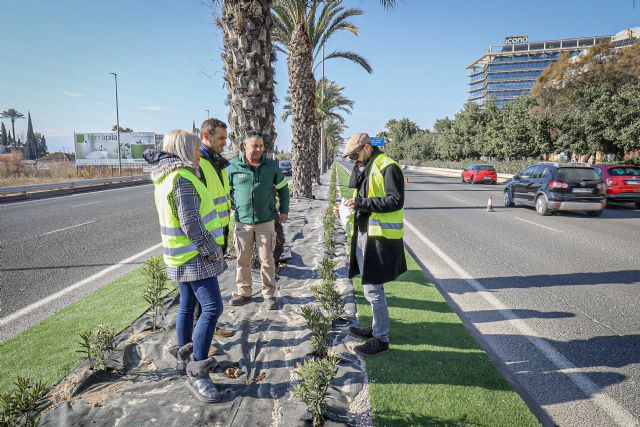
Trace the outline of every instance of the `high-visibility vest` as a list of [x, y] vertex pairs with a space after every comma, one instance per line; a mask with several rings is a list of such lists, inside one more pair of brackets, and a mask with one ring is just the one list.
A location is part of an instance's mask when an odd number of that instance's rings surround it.
[[167, 266], [178, 267], [184, 264], [198, 254], [198, 248], [181, 229], [179, 219], [172, 209], [170, 199], [173, 192], [175, 180], [182, 177], [190, 181], [194, 186], [200, 199], [199, 215], [204, 227], [215, 239], [219, 245], [223, 245], [224, 239], [222, 226], [209, 192], [204, 184], [190, 171], [184, 168], [177, 168], [155, 183], [154, 198], [160, 222], [164, 262]]
[[229, 215], [231, 204], [230, 189], [228, 176], [226, 168], [221, 171], [222, 179], [222, 183], [216, 171], [208, 159], [201, 157], [199, 163], [205, 178], [207, 188], [210, 192], [213, 198], [213, 202], [221, 222], [222, 227], [228, 226], [230, 218]]
[[[383, 237], [389, 239], [401, 239], [404, 234], [403, 222], [404, 216], [404, 208], [398, 210], [386, 213], [379, 213], [375, 212], [371, 213], [368, 222], [368, 229], [367, 233], [368, 237]], [[375, 197], [379, 198], [387, 196], [384, 186], [384, 179], [383, 170], [387, 167], [394, 164], [400, 166], [398, 163], [383, 153], [375, 158], [369, 172], [367, 197]], [[349, 234], [353, 235], [355, 228], [353, 222], [355, 217], [351, 215], [349, 227]], [[358, 197], [358, 188], [355, 188], [353, 195], [354, 198]]]

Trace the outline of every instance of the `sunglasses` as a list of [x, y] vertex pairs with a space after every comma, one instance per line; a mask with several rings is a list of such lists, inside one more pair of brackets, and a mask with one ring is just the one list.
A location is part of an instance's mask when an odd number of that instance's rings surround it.
[[359, 154], [363, 148], [364, 147], [361, 147], [348, 156], [349, 159], [353, 161], [356, 161], [359, 155]]

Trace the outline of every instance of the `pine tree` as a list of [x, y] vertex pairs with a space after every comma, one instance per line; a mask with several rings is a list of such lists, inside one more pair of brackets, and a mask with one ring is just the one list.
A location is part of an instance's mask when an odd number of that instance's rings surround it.
[[9, 141], [4, 123], [1, 123], [0, 128], [0, 144], [6, 146], [10, 145], [9, 144]]
[[31, 160], [36, 160], [38, 155], [38, 141], [33, 130], [32, 122], [30, 112], [28, 112], [28, 126], [26, 144], [27, 158]]
[[44, 135], [41, 135], [38, 145], [38, 157], [41, 157], [47, 155], [48, 151], [46, 140]]

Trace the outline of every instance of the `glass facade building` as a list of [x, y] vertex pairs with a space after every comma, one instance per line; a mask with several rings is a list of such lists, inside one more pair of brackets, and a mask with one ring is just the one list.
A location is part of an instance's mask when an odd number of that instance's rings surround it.
[[481, 104], [490, 98], [494, 98], [497, 106], [501, 109], [510, 101], [523, 94], [529, 94], [537, 78], [548, 65], [557, 62], [561, 55], [567, 53], [571, 56], [575, 56], [587, 51], [590, 47], [598, 43], [612, 41], [616, 43], [628, 43], [632, 44], [635, 40], [631, 30], [626, 30], [630, 34], [621, 38], [617, 36], [597, 36], [556, 40], [529, 42], [527, 36], [507, 37], [502, 45], [491, 45], [486, 53], [466, 68], [470, 70], [469, 79], [469, 95], [468, 100]]

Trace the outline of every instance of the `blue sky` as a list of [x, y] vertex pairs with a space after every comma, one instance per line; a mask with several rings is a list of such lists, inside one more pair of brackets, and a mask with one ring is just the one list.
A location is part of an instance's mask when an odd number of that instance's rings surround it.
[[[0, 110], [15, 108], [25, 114], [31, 112], [35, 130], [45, 134], [50, 148], [72, 150], [73, 132], [108, 132], [115, 122], [114, 82], [110, 72], [118, 73], [121, 125], [135, 130], [163, 133], [175, 128], [191, 129], [193, 119], [197, 125], [206, 117], [206, 108], [214, 116], [227, 120], [226, 91], [223, 86], [222, 45], [222, 31], [213, 26], [209, 9], [199, 0], [22, 0], [2, 3], [2, 35], [0, 39]], [[454, 115], [462, 106], [466, 97], [467, 66], [485, 52], [489, 44], [499, 44], [506, 35], [528, 34], [530, 41], [570, 37], [612, 34], [620, 30], [640, 25], [640, 0], [634, 8], [634, 0], [567, 0], [518, 2], [511, 0], [404, 0], [392, 11], [384, 11], [377, 0], [346, 0], [347, 5], [364, 9], [365, 15], [351, 19], [362, 30], [359, 38], [346, 34], [336, 37], [326, 49], [354, 50], [368, 58], [375, 70], [371, 76], [352, 63], [336, 60], [326, 62], [326, 76], [345, 87], [345, 94], [355, 101], [354, 113], [348, 118], [349, 133], [364, 131], [374, 134], [383, 129], [386, 120], [407, 117], [428, 129], [437, 118]], [[285, 56], [280, 55], [276, 64], [277, 96], [283, 100], [288, 84]], [[278, 145], [288, 147], [291, 135], [290, 124], [277, 119]], [[16, 122], [17, 137], [26, 134], [26, 119]], [[280, 115], [282, 105], [278, 104], [275, 108]]]

